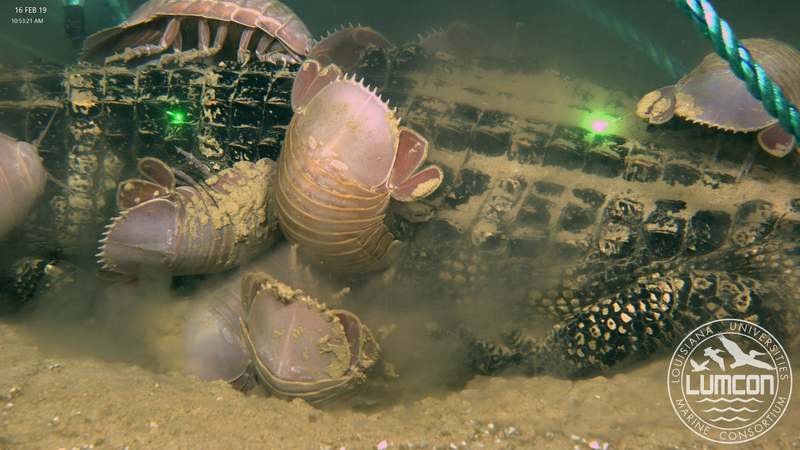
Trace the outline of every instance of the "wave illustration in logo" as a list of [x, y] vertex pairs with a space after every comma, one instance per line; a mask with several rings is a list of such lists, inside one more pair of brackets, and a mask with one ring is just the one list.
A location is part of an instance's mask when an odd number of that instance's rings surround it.
[[730, 407], [728, 407], [723, 409], [719, 409], [715, 407], [705, 410], [701, 410], [704, 412], [709, 412], [713, 411], [720, 412], [724, 412], [728, 411], [739, 412], [745, 411], [751, 413], [755, 413], [759, 411], [757, 410], [752, 410], [745, 407], [739, 408], [741, 409], [737, 409]]
[[746, 403], [754, 401], [760, 403], [765, 402], [752, 397], [751, 398], [745, 399], [738, 398], [728, 399], [723, 397], [716, 399], [704, 398], [695, 402], [696, 403], [700, 403], [707, 402], [716, 403], [722, 401], [729, 403], [737, 402], [737, 401]]
[[751, 419], [747, 419], [736, 416], [737, 417], [730, 418], [730, 419], [723, 417], [721, 417], [713, 419], [707, 419], [712, 422], [717, 422], [721, 420], [724, 421], [729, 422], [738, 421], [736, 420], [743, 422], [747, 422]]
[[[756, 323], [740, 319], [726, 318], [707, 322], [688, 332], [673, 354], [667, 376], [667, 387], [673, 409], [687, 428], [700, 437], [721, 444], [743, 443], [757, 439], [769, 431], [783, 415], [791, 398], [793, 381], [789, 359], [784, 349], [771, 333]], [[730, 305], [738, 305], [739, 295], [748, 292], [757, 292], [760, 286], [741, 280], [717, 278], [715, 280], [699, 278], [700, 284], [692, 285], [705, 295], [711, 285], [716, 286], [714, 293]]]

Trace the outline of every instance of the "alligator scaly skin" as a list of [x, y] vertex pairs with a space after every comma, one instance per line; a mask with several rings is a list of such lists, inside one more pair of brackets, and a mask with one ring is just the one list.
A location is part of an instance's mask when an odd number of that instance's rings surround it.
[[135, 169], [137, 159], [147, 156], [159, 158], [175, 166], [187, 166], [187, 160], [178, 154], [176, 147], [189, 151], [213, 169], [223, 170], [239, 159], [255, 161], [263, 157], [277, 157], [286, 125], [293, 115], [289, 101], [295, 70], [267, 63], [257, 63], [229, 70], [224, 66], [189, 65], [179, 68], [100, 66], [83, 63], [68, 68], [36, 60], [27, 66], [0, 65], [0, 131], [20, 140], [34, 141], [57, 107], [56, 116], [40, 147], [46, 170], [67, 187], [51, 183], [30, 216], [31, 220], [6, 242], [34, 242], [39, 253], [78, 258], [90, 258], [103, 226], [116, 212], [115, 200], [117, 184], [138, 175]]
[[546, 374], [570, 378], [594, 376], [620, 363], [641, 360], [671, 349], [691, 331], [709, 321], [725, 318], [741, 319], [763, 326], [784, 343], [794, 342], [796, 334], [798, 292], [795, 279], [790, 290], [782, 282], [764, 281], [727, 272], [686, 270], [644, 277], [568, 317], [542, 338], [531, 338], [515, 328], [508, 329], [503, 336], [504, 347], [479, 338], [469, 330], [462, 328], [460, 332], [466, 344], [468, 361], [478, 373], [492, 374], [518, 365], [527, 375]]
[[[646, 129], [639, 121], [626, 125], [627, 135], [593, 135], [576, 124], [593, 108], [619, 116], [632, 107], [631, 99], [601, 90], [585, 82], [555, 81], [535, 68], [523, 65], [500, 72], [487, 61], [470, 62], [406, 47], [395, 51], [371, 50], [359, 71], [396, 105], [403, 122], [431, 140], [428, 160], [444, 168], [445, 183], [432, 195], [399, 212], [401, 216], [433, 214], [429, 222], [416, 224], [398, 218], [393, 229], [398, 237], [409, 242], [405, 257], [396, 270], [405, 281], [426, 286], [426, 294], [436, 298], [497, 302], [497, 309], [509, 308], [519, 324], [549, 313], [561, 322], [541, 340], [529, 339], [515, 329], [505, 335], [505, 348], [481, 340], [465, 327], [460, 330], [467, 344], [466, 359], [479, 372], [488, 373], [519, 364], [529, 373], [548, 373], [569, 377], [593, 375], [629, 358], [641, 359], [670, 347], [698, 325], [717, 318], [734, 317], [762, 324], [781, 337], [797, 336], [797, 314], [800, 303], [800, 179], [787, 167], [760, 168], [739, 184], [734, 181], [752, 142], [727, 143], [722, 153], [715, 153], [716, 139], [693, 139], [668, 146], [649, 141]], [[559, 85], [562, 104], [514, 98], [508, 90], [522, 79]], [[519, 109], [520, 102], [533, 107]]]
[[[434, 194], [398, 212], [393, 231], [409, 241], [409, 257], [401, 263], [407, 271], [425, 276], [426, 263], [439, 267], [440, 282], [455, 290], [480, 280], [480, 275], [497, 277], [506, 272], [509, 283], [528, 283], [525, 271], [547, 271], [581, 285], [604, 282], [652, 265], [660, 270], [715, 253], [727, 245], [744, 247], [770, 235], [778, 222], [800, 219], [800, 178], [787, 167], [758, 167], [751, 177], [738, 184], [734, 181], [749, 148], [748, 141], [731, 142], [715, 159], [716, 138], [695, 138], [670, 146], [619, 135], [595, 135], [571, 122], [577, 119], [559, 111], [564, 109], [587, 115], [587, 105], [624, 112], [634, 101], [581, 82], [565, 81], [528, 66], [504, 71], [509, 81], [480, 66], [488, 61], [471, 62], [435, 56], [410, 45], [395, 51], [373, 50], [364, 56], [368, 66], [357, 70], [382, 88], [378, 91], [396, 107], [403, 122], [432, 141], [427, 161], [440, 165], [445, 171], [445, 181]], [[497, 98], [509, 96], [509, 85], [519, 84], [519, 78], [560, 84], [565, 105], [540, 104], [516, 117], [494, 107], [512, 107]], [[586, 305], [574, 296], [566, 305], [542, 303], [539, 312], [571, 313]], [[646, 127], [635, 119], [625, 129], [630, 135], [647, 137]], [[431, 215], [431, 221], [416, 224], [403, 217]], [[524, 293], [534, 300], [548, 295], [542, 290]], [[440, 98], [446, 93], [459, 101], [446, 102]], [[545, 122], [543, 117], [557, 117], [562, 123]], [[594, 104], [583, 101], [585, 97], [595, 97]]]
[[[628, 120], [615, 135], [593, 136], [577, 125], [589, 111], [600, 110], [619, 115], [633, 110], [634, 99], [525, 64], [498, 68], [498, 60], [465, 61], [407, 46], [395, 51], [369, 50], [356, 70], [397, 108], [402, 120], [431, 141], [428, 159], [445, 169], [445, 182], [435, 194], [421, 202], [396, 209], [390, 221], [394, 234], [409, 244], [394, 267], [395, 282], [420, 286], [447, 302], [491, 301], [523, 318], [550, 314], [562, 322], [543, 347], [519, 336], [510, 340], [514, 362], [527, 361], [532, 371], [547, 371], [571, 376], [590, 374], [639, 351], [637, 346], [609, 357], [587, 345], [581, 355], [567, 345], [580, 343], [576, 328], [596, 304], [638, 288], [649, 276], [740, 279], [748, 286], [757, 282], [780, 297], [762, 312], [760, 304], [741, 313], [753, 317], [774, 317], [773, 303], [787, 310], [779, 327], [792, 329], [795, 276], [757, 266], [748, 252], [762, 253], [769, 244], [785, 247], [777, 264], [793, 268], [797, 258], [793, 241], [798, 217], [797, 180], [785, 171], [757, 166], [744, 184], [733, 183], [747, 148], [738, 140], [717, 159], [712, 156], [714, 140], [707, 138], [689, 139], [691, 146], [653, 143], [639, 120]], [[86, 65], [51, 73], [49, 86], [62, 86], [70, 114], [62, 118], [61, 158], [45, 158], [65, 180], [73, 170], [71, 140], [90, 136], [87, 154], [118, 157], [128, 169], [137, 156], [154, 156], [176, 161], [171, 147], [179, 145], [215, 168], [225, 168], [233, 159], [275, 156], [283, 126], [290, 118], [287, 86], [291, 86], [292, 68], [250, 66], [246, 68], [190, 66], [180, 69], [95, 67]], [[116, 176], [98, 166], [91, 173], [98, 177], [87, 191], [97, 198], [113, 194], [113, 186], [130, 174]], [[27, 118], [29, 134], [37, 132], [46, 114], [18, 102], [7, 109]], [[189, 120], [175, 125], [166, 112], [188, 111]], [[666, 333], [654, 348], [670, 346], [678, 335]], [[83, 127], [102, 130], [97, 136], [72, 131]], [[547, 86], [544, 96], [526, 90], [539, 84]], [[78, 101], [89, 96], [101, 100], [103, 107]], [[679, 318], [674, 312], [665, 313], [659, 324]], [[412, 219], [432, 215], [427, 223]], [[630, 339], [624, 336], [617, 332], [608, 337]], [[65, 249], [66, 238], [55, 243]]]

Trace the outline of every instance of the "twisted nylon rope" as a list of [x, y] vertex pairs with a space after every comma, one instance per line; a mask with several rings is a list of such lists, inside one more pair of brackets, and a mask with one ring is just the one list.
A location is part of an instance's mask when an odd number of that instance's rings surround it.
[[728, 62], [734, 74], [744, 81], [750, 93], [756, 98], [761, 101], [766, 111], [773, 117], [777, 118], [782, 129], [788, 133], [795, 136], [796, 142], [800, 142], [800, 114], [797, 109], [784, 95], [780, 87], [770, 81], [763, 69], [756, 63], [748, 51], [737, 39], [727, 23], [718, 17], [712, 6], [705, 0], [675, 0], [676, 5], [688, 16], [693, 19], [695, 25], [706, 38], [710, 40], [717, 54]]

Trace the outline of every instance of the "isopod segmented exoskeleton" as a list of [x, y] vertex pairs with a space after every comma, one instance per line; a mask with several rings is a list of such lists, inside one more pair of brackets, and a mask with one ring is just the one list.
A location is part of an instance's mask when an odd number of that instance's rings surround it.
[[116, 203], [123, 212], [108, 227], [98, 255], [104, 270], [134, 275], [162, 274], [181, 275], [217, 272], [240, 265], [270, 247], [281, 234], [275, 215], [272, 199], [272, 178], [274, 171], [274, 161], [264, 158], [255, 163], [242, 161], [206, 180], [205, 185], [177, 186], [174, 171], [161, 161], [153, 158], [143, 158], [139, 164], [140, 171], [152, 181], [133, 179], [120, 184]]
[[4, 134], [0, 133], [0, 241], [13, 228], [23, 222], [37, 197], [44, 192], [47, 176], [35, 146], [23, 141], [17, 141]]
[[365, 272], [385, 267], [400, 244], [388, 230], [383, 221], [391, 197], [403, 201], [413, 201], [429, 195], [441, 184], [443, 172], [434, 165], [414, 174], [426, 157], [427, 141], [410, 129], [398, 126], [399, 121], [392, 110], [372, 91], [353, 79], [346, 79], [336, 65], [323, 68], [314, 60], [307, 60], [301, 67], [295, 80], [292, 95], [292, 106], [296, 113], [289, 126], [278, 165], [276, 188], [276, 208], [281, 225], [289, 240], [299, 245], [299, 252], [313, 263], [338, 272]]
[[[174, 0], [151, 0], [142, 5], [122, 24], [93, 34], [85, 41], [83, 57], [116, 53], [104, 59], [106, 63], [162, 53], [171, 45], [176, 53], [164, 55], [162, 62], [194, 60], [213, 56], [221, 50], [229, 31], [239, 33], [238, 60], [244, 65], [250, 58], [249, 48], [252, 38], [260, 34], [255, 53], [259, 61], [284, 59], [297, 62], [306, 56], [313, 41], [307, 28], [292, 10], [277, 0], [196, 1]], [[198, 26], [198, 48], [182, 52], [181, 21], [196, 17]], [[213, 45], [209, 21], [217, 25]]]

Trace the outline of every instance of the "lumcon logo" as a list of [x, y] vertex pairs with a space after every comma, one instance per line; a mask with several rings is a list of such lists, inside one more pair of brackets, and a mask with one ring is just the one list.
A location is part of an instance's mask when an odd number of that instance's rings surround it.
[[698, 327], [685, 337], [674, 353], [669, 366], [668, 391], [674, 409], [685, 425], [698, 435], [714, 442], [731, 444], [749, 441], [762, 435], [772, 428], [783, 415], [791, 397], [792, 385], [792, 371], [786, 352], [777, 340], [763, 328], [750, 322], [736, 319], [720, 319]]

